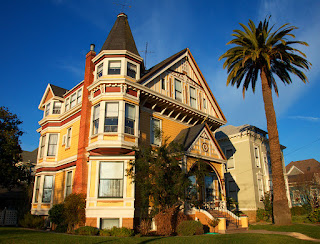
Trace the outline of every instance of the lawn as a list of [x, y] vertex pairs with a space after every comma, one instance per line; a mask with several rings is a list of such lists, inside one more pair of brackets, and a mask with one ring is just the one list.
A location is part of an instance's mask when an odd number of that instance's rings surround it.
[[250, 225], [249, 229], [252, 230], [267, 230], [271, 231], [288, 232], [298, 232], [306, 235], [313, 238], [320, 239], [320, 225], [302, 224], [296, 224], [285, 226], [278, 226], [270, 224], [266, 224], [268, 225]]
[[57, 243], [61, 244], [66, 243], [138, 243], [173, 243], [177, 244], [181, 243], [183, 244], [188, 243], [220, 243], [218, 242], [227, 243], [244, 243], [249, 244], [264, 243], [268, 244], [273, 243], [281, 244], [282, 243], [308, 243], [308, 242], [296, 239], [291, 237], [278, 235], [250, 234], [239, 234], [217, 235], [206, 235], [186, 237], [134, 237], [122, 238], [110, 237], [88, 236], [80, 236], [37, 231], [18, 228], [14, 228], [0, 227], [0, 243], [40, 243]]

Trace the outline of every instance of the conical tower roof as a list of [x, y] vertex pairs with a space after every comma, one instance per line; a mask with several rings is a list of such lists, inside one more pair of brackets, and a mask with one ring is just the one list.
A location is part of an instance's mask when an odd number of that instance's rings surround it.
[[137, 49], [130, 27], [128, 22], [127, 15], [123, 13], [120, 13], [117, 17], [117, 19], [107, 38], [100, 51], [100, 52], [104, 50], [127, 50], [139, 56], [140, 56]]

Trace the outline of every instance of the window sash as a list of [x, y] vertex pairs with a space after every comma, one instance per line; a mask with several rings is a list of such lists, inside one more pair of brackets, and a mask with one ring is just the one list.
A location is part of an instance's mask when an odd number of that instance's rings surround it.
[[93, 123], [92, 134], [96, 134], [98, 133], [99, 123], [99, 118], [100, 108], [100, 104], [98, 104], [98, 105], [94, 107], [93, 116]]
[[125, 107], [125, 133], [126, 133], [134, 135], [135, 117], [135, 106], [130, 104], [126, 104]]
[[46, 106], [45, 116], [48, 116], [50, 112], [50, 104], [49, 102]]
[[70, 195], [72, 192], [72, 171], [68, 171], [70, 172], [67, 172], [66, 188], [66, 196]]
[[82, 89], [79, 89], [77, 93], [77, 103], [81, 103], [82, 101]]
[[129, 63], [127, 63], [127, 74], [129, 77], [136, 78], [136, 71], [137, 69], [136, 65]]
[[43, 191], [43, 195], [42, 202], [45, 203], [50, 203], [51, 201], [52, 196], [53, 180], [53, 176], [45, 176], [44, 180]]
[[51, 113], [56, 114], [60, 114], [61, 110], [61, 102], [56, 102], [58, 101], [54, 102], [53, 107], [53, 112]]
[[192, 87], [190, 87], [190, 105], [191, 107], [195, 107], [195, 109], [197, 105], [196, 94], [196, 89]]
[[97, 78], [100, 78], [103, 74], [103, 63], [101, 64], [97, 67]]
[[181, 81], [175, 79], [175, 99], [182, 102], [182, 86]]
[[41, 180], [40, 176], [37, 176], [36, 179], [35, 195], [35, 199], [34, 202], [37, 203], [38, 201], [39, 194], [40, 184], [40, 178]]
[[45, 148], [46, 136], [47, 135], [43, 135], [41, 139], [40, 153], [39, 156], [41, 159], [43, 157]]
[[110, 229], [115, 226], [115, 227], [119, 227], [119, 219], [117, 218], [113, 219], [101, 219], [100, 228], [101, 229]]
[[69, 110], [70, 106], [70, 100], [71, 99], [67, 98], [65, 104], [65, 111]]
[[56, 154], [57, 145], [58, 141], [58, 134], [50, 134], [49, 136], [48, 149], [47, 156], [55, 156]]
[[68, 128], [67, 133], [66, 139], [66, 143], [65, 144], [67, 148], [70, 147], [71, 141], [71, 128]]
[[111, 61], [109, 62], [108, 73], [109, 75], [116, 74], [120, 74], [121, 66], [121, 62], [119, 61]]
[[118, 114], [119, 104], [117, 103], [106, 103], [105, 120], [104, 132], [117, 132], [118, 130]]
[[123, 186], [124, 168], [123, 170], [124, 165], [123, 162], [101, 162], [100, 164], [99, 181], [99, 197], [101, 197], [118, 198], [123, 197]]
[[76, 104], [76, 93], [74, 93], [71, 97], [70, 108], [73, 108]]
[[160, 120], [153, 118], [151, 120], [151, 144], [157, 145], [159, 146], [161, 141], [160, 137], [157, 137], [155, 132], [157, 131], [155, 130], [159, 130], [161, 129], [160, 126]]
[[161, 80], [161, 84], [162, 90], [166, 90], [166, 83], [164, 78], [162, 79]]

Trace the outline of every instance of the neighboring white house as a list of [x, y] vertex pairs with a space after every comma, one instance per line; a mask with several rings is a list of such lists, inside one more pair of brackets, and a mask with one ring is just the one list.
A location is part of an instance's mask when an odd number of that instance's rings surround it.
[[[225, 175], [226, 190], [227, 196], [232, 198], [239, 203], [239, 209], [248, 215], [251, 221], [255, 221], [256, 215], [256, 209], [264, 207], [262, 200], [264, 193], [272, 191], [272, 176], [269, 152], [269, 146], [266, 132], [254, 126], [246, 124], [247, 125], [237, 126], [230, 125], [219, 128], [215, 132], [215, 136], [219, 144], [226, 156], [227, 160]], [[286, 148], [281, 145], [282, 150]], [[287, 193], [289, 197], [288, 190]]]

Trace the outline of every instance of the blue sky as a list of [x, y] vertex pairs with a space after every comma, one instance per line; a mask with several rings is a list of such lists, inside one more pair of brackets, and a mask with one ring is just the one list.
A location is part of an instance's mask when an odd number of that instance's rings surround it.
[[[147, 57], [147, 68], [152, 66], [184, 48], [189, 48], [203, 73], [227, 119], [229, 124], [236, 125], [251, 124], [266, 130], [266, 123], [260, 85], [257, 86], [255, 95], [250, 90], [243, 99], [242, 92], [234, 87], [226, 87], [226, 70], [222, 69], [223, 62], [217, 60], [229, 47], [225, 45], [231, 38], [232, 30], [241, 28], [239, 23], [247, 24], [250, 18], [256, 23], [269, 15], [273, 16], [270, 21], [278, 27], [285, 23], [290, 23], [300, 28], [294, 32], [296, 39], [308, 42], [310, 46], [303, 49], [312, 65], [312, 70], [306, 73], [310, 81], [306, 85], [294, 77], [293, 85], [287, 86], [279, 83], [280, 96], [274, 98], [281, 144], [287, 147], [284, 152], [286, 164], [292, 161], [314, 158], [320, 162], [320, 111], [319, 107], [320, 75], [319, 69], [320, 59], [319, 53], [320, 39], [320, 1], [310, 0], [299, 1], [295, 0], [218, 1], [164, 0], [126, 0], [131, 7], [125, 9], [141, 57], [147, 41], [150, 53]], [[96, 50], [100, 50], [121, 9], [119, 0], [94, 0], [90, 1], [78, 0], [12, 0], [2, 2], [0, 12], [0, 26], [2, 35], [0, 42], [2, 49], [0, 63], [1, 78], [0, 105], [8, 107], [11, 112], [16, 113], [23, 122], [21, 128], [25, 133], [21, 139], [23, 150], [32, 150], [38, 146], [39, 135], [36, 130], [43, 113], [37, 109], [48, 82], [69, 89], [83, 80], [85, 57], [91, 43], [96, 44]]]

